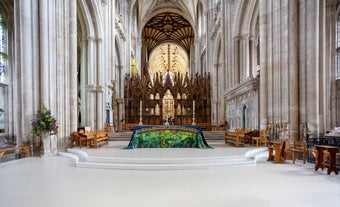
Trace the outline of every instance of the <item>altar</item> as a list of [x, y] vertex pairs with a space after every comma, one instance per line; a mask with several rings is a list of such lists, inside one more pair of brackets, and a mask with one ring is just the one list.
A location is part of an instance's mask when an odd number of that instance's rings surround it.
[[157, 125], [152, 126], [136, 126], [133, 131], [131, 139], [128, 146], [124, 149], [145, 148], [203, 148], [201, 149], [209, 148], [213, 148], [208, 145], [206, 141], [202, 130], [200, 126], [183, 126], [171, 125], [167, 126]]

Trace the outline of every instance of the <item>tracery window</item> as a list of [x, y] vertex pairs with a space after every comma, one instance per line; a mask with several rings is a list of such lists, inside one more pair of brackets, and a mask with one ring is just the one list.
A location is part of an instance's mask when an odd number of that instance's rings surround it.
[[7, 59], [7, 32], [5, 19], [3, 14], [0, 9], [0, 81], [3, 82], [5, 78], [5, 74]]

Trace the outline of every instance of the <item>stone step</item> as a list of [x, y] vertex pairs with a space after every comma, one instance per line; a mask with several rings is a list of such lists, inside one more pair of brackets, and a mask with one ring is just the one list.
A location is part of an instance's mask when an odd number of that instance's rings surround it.
[[207, 140], [224, 140], [225, 138], [225, 132], [223, 131], [205, 131], [203, 132], [206, 139]]
[[[257, 164], [254, 158], [255, 155], [246, 157], [245, 155], [232, 156], [222, 155], [211, 156], [204, 153], [200, 154], [194, 151], [192, 156], [170, 157], [161, 157], [157, 149], [142, 149], [138, 150], [139, 154], [139, 157], [118, 156], [111, 157], [107, 156], [91, 156], [87, 153], [79, 149], [68, 149], [66, 153], [59, 153], [59, 155], [74, 159], [76, 167], [88, 168], [103, 169], [137, 170], [174, 170], [197, 169], [226, 166], [253, 166]], [[189, 149], [162, 149], [170, 154], [175, 151], [179, 154], [184, 153], [181, 151], [192, 151]], [[153, 156], [143, 156], [143, 150], [148, 152], [153, 151]], [[135, 152], [133, 151], [125, 151], [128, 152]]]
[[114, 133], [110, 133], [109, 136], [109, 140], [112, 141], [129, 141], [131, 139], [132, 133], [133, 132], [116, 132]]

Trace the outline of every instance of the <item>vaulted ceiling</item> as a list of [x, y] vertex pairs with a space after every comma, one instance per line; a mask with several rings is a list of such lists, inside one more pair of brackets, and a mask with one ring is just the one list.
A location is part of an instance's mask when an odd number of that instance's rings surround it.
[[148, 21], [144, 27], [142, 34], [143, 38], [143, 43], [146, 44], [148, 52], [149, 53], [155, 48], [159, 45], [166, 43], [173, 43], [177, 44], [181, 46], [189, 53], [191, 44], [194, 38], [194, 32], [192, 27], [190, 23], [184, 18], [180, 15], [175, 13], [168, 12], [164, 13], [161, 13], [155, 16]]

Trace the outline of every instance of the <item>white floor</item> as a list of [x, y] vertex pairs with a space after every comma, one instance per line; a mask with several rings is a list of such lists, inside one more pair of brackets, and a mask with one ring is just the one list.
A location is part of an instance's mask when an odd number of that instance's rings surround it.
[[[338, 206], [340, 202], [340, 175], [327, 175], [325, 171], [314, 171], [314, 165], [298, 162], [294, 165], [289, 162], [285, 164], [274, 164], [265, 161], [259, 162], [254, 166], [240, 166], [216, 167], [197, 170], [117, 170], [78, 168], [74, 166], [74, 161], [68, 158], [58, 156], [47, 158], [27, 158], [0, 164], [0, 207], [101, 207], [112, 206], [123, 207], [127, 206], [168, 207], [220, 207], [249, 206], [253, 207], [280, 206], [307, 206], [311, 207], [328, 206]], [[127, 151], [121, 149], [128, 142], [111, 142], [108, 146], [97, 149], [83, 149], [89, 154], [96, 156], [138, 156], [138, 152], [144, 151], [143, 156], [156, 156], [165, 157], [174, 155], [165, 155], [165, 151], [151, 150], [145, 154], [145, 150]], [[234, 155], [244, 154], [249, 148], [234, 148], [219, 142], [209, 143], [215, 148], [205, 152], [213, 156], [221, 154]], [[197, 156], [194, 150], [179, 153], [175, 152], [175, 156]]]

